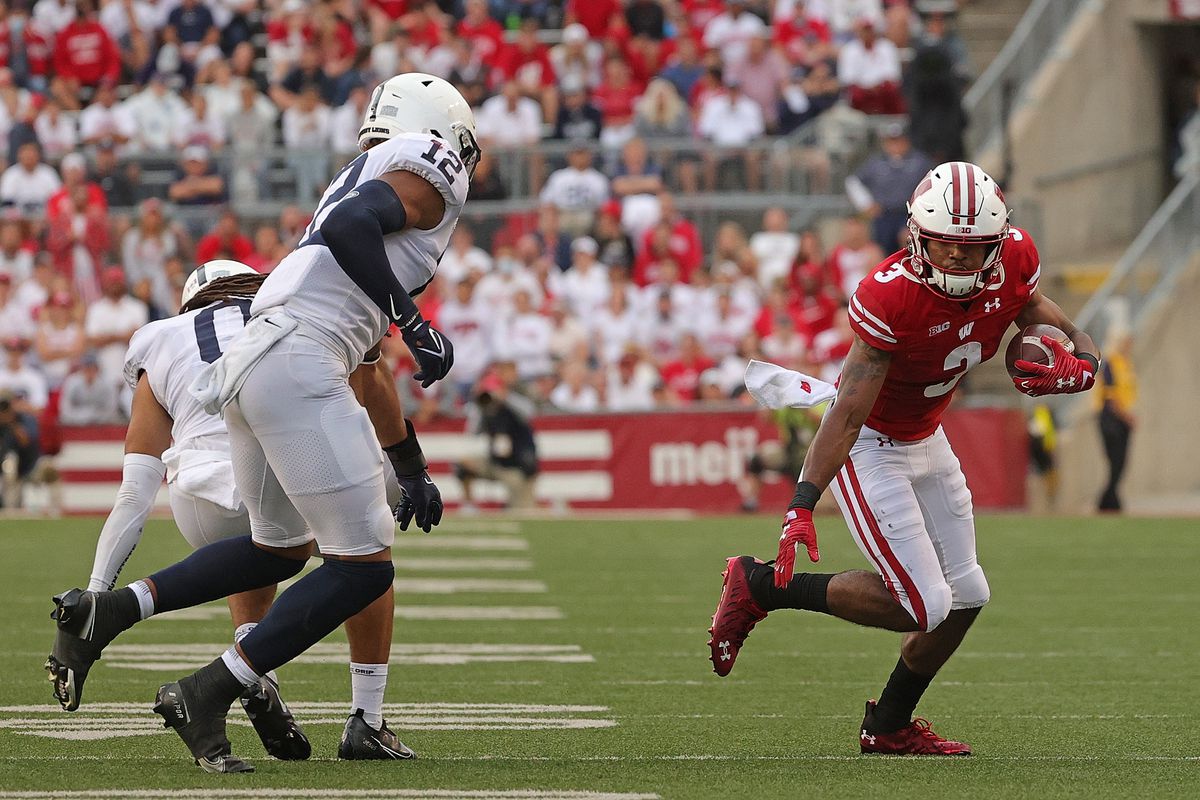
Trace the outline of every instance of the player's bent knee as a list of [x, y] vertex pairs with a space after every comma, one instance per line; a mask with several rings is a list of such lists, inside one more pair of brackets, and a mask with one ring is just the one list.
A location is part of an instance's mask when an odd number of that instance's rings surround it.
[[[922, 596], [924, 603], [925, 616], [923, 628], [924, 632], [930, 632], [936, 629], [949, 615], [953, 605], [953, 592], [948, 583], [942, 583], [922, 591]], [[917, 623], [921, 623], [920, 618]]]
[[385, 561], [373, 560], [369, 561], [357, 560], [336, 560], [328, 559], [323, 567], [338, 575], [342, 579], [348, 605], [363, 608], [382, 595], [392, 586], [395, 572], [393, 563], [390, 559]]
[[962, 576], [954, 578], [952, 582], [953, 596], [953, 609], [959, 609], [979, 608], [986, 604], [990, 598], [990, 588], [982, 568], [977, 564]]

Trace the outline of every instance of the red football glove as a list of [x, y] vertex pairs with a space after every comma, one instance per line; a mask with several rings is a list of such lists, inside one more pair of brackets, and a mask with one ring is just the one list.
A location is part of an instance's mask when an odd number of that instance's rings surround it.
[[1089, 390], [1095, 381], [1094, 365], [1087, 360], [1077, 357], [1066, 349], [1061, 342], [1050, 336], [1042, 336], [1041, 341], [1053, 351], [1053, 366], [1042, 365], [1022, 359], [1015, 361], [1014, 367], [1028, 375], [1013, 377], [1013, 383], [1018, 390], [1030, 396], [1038, 396], [1075, 393]]
[[815, 527], [810, 509], [794, 507], [789, 509], [785, 517], [775, 565], [775, 585], [779, 588], [785, 588], [791, 581], [798, 549], [801, 544], [807, 549], [808, 556], [812, 562], [818, 562], [819, 556]]

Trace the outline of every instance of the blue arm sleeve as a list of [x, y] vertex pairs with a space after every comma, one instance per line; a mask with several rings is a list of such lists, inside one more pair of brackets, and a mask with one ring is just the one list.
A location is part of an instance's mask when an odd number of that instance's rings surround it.
[[387, 317], [404, 331], [422, 320], [418, 308], [392, 271], [386, 253], [383, 239], [385, 235], [403, 230], [407, 222], [406, 211], [394, 189], [384, 181], [372, 180], [364, 183], [344, 198], [329, 214], [320, 226], [320, 235], [341, 268], [383, 312]]

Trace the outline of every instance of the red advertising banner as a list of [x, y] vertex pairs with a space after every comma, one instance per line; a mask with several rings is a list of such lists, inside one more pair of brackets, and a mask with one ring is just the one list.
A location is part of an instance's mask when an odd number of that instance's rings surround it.
[[[541, 471], [535, 493], [541, 502], [559, 508], [600, 509], [686, 509], [701, 513], [735, 513], [740, 507], [739, 485], [746, 474], [747, 461], [763, 443], [779, 438], [771, 418], [753, 410], [733, 410], [609, 415], [542, 416], [535, 421]], [[966, 409], [947, 413], [944, 428], [960, 460], [978, 508], [1018, 508], [1024, 505], [1028, 444], [1023, 418], [1018, 410]], [[76, 513], [107, 512], [120, 484], [123, 428], [67, 429], [59, 464], [66, 483], [64, 499], [67, 510]], [[481, 456], [485, 447], [480, 438], [464, 435], [462, 422], [451, 420], [421, 427], [421, 440], [434, 476], [450, 508], [462, 500], [461, 487], [453, 475], [453, 463], [460, 458]], [[794, 476], [782, 476], [764, 486], [761, 498], [762, 508], [784, 507], [792, 495]], [[499, 485], [481, 485], [480, 498], [487, 505], [499, 504], [505, 497]], [[165, 510], [165, 492], [159, 500]]]
[[1170, 0], [1169, 7], [1172, 18], [1186, 20], [1200, 19], [1200, 0]]

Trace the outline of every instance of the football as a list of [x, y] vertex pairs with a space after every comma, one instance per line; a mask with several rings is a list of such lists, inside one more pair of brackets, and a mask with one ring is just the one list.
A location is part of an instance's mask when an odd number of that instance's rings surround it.
[[1074, 344], [1065, 333], [1057, 327], [1046, 324], [1034, 324], [1026, 327], [1012, 337], [1006, 349], [1005, 362], [1008, 373], [1013, 377], [1022, 377], [1027, 374], [1015, 368], [1016, 360], [1024, 360], [1053, 367], [1053, 353], [1041, 340], [1041, 336], [1050, 336], [1061, 342], [1067, 350], [1073, 352]]

